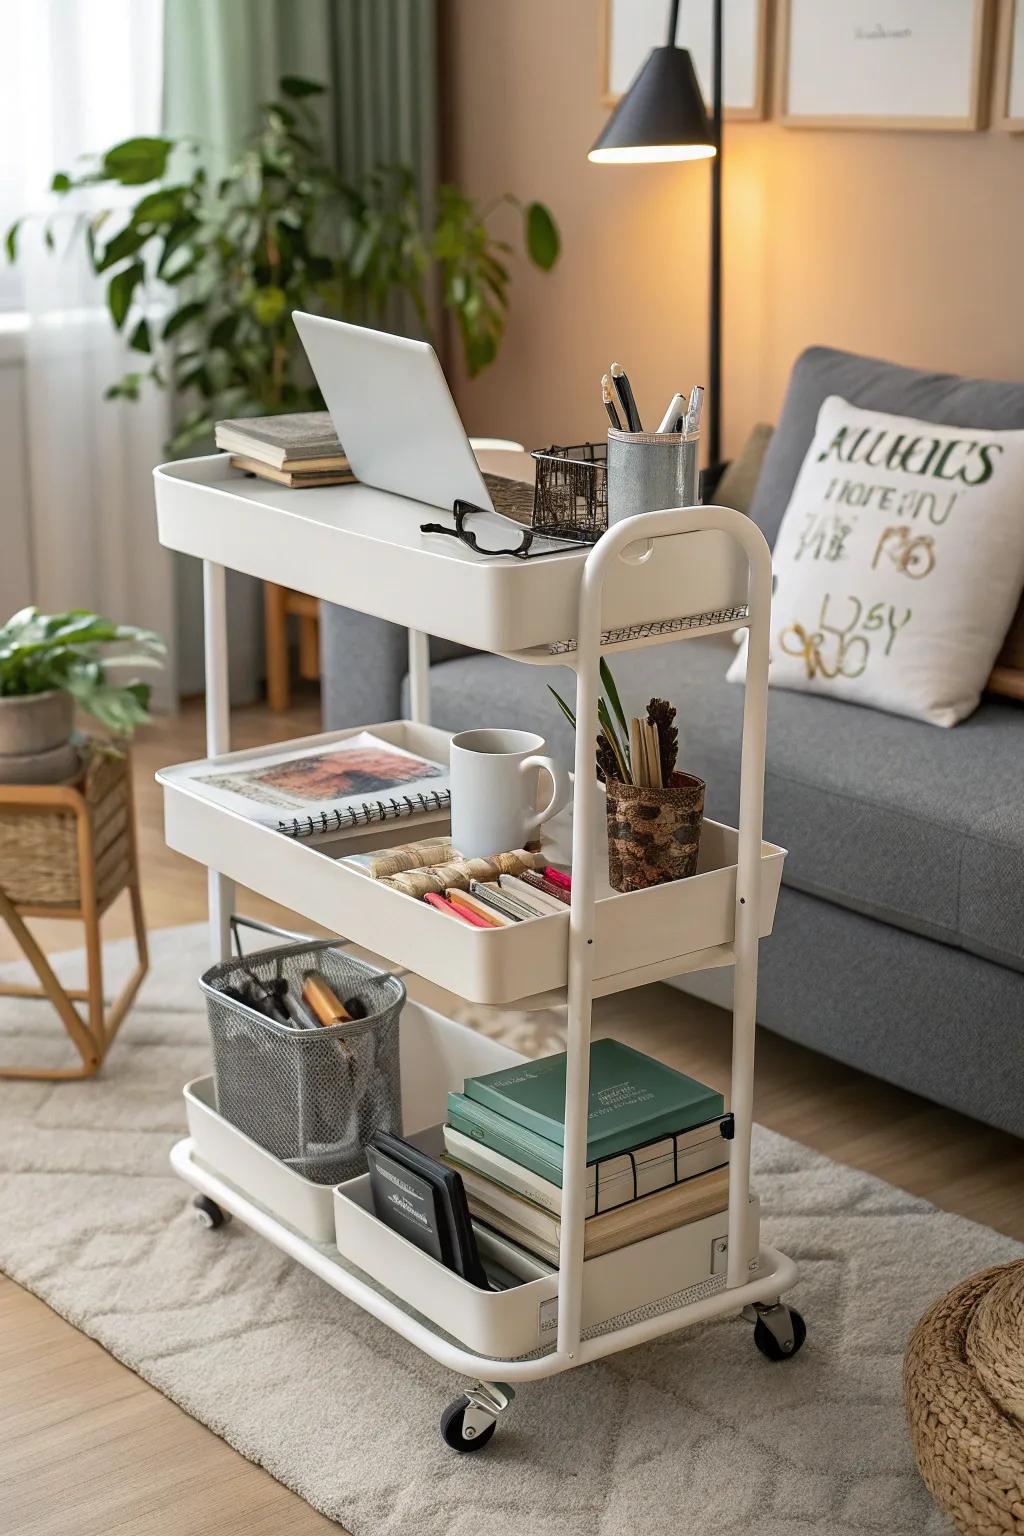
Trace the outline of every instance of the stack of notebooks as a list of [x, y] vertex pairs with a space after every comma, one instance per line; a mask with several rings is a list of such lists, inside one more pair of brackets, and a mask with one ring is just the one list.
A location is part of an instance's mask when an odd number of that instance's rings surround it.
[[355, 479], [327, 411], [225, 420], [216, 424], [215, 446], [231, 454], [231, 466], [290, 488], [345, 484]]
[[[728, 1202], [728, 1139], [732, 1125], [721, 1094], [614, 1039], [602, 1039], [591, 1044], [584, 1257], [588, 1259], [724, 1210]], [[557, 1263], [562, 1203], [562, 1168], [566, 1053], [561, 1054], [465, 1080], [463, 1092], [449, 1093], [442, 1160], [461, 1176], [472, 1216], [543, 1259]]]

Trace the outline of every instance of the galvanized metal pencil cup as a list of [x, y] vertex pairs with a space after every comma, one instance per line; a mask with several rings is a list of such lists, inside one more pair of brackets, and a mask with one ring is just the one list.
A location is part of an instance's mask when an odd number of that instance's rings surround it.
[[609, 428], [607, 463], [608, 520], [611, 525], [638, 513], [698, 504], [699, 433], [631, 433]]

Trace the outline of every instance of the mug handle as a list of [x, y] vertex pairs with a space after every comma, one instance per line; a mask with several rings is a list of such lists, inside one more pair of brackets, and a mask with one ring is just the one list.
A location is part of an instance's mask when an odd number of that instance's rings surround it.
[[535, 767], [546, 771], [552, 780], [552, 795], [549, 803], [543, 810], [531, 813], [526, 819], [525, 826], [527, 838], [539, 829], [544, 822], [564, 807], [568, 800], [571, 788], [568, 774], [557, 765], [549, 756], [529, 756], [520, 763], [520, 773]]

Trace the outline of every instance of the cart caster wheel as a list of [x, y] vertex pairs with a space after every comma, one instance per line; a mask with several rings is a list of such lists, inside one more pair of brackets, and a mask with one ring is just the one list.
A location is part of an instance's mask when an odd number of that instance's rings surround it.
[[754, 1342], [758, 1350], [769, 1360], [781, 1361], [790, 1359], [799, 1352], [806, 1339], [806, 1326], [802, 1315], [795, 1309], [780, 1304], [757, 1317], [754, 1328]]
[[484, 1415], [481, 1410], [471, 1403], [467, 1396], [463, 1395], [453, 1401], [442, 1413], [440, 1424], [441, 1435], [446, 1445], [459, 1453], [469, 1453], [483, 1449], [492, 1438], [496, 1428], [496, 1419]]
[[211, 1199], [204, 1195], [198, 1195], [192, 1200], [195, 1218], [200, 1225], [209, 1230], [214, 1230], [223, 1226], [231, 1219], [230, 1213], [226, 1212]]

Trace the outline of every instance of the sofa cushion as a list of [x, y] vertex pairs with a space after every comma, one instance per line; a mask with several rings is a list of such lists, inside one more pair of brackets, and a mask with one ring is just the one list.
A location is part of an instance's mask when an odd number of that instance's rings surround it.
[[[783, 875], [788, 886], [1024, 971], [1024, 809], [1020, 788], [1024, 743], [1024, 712], [1012, 705], [986, 700], [969, 720], [951, 732], [811, 695], [773, 691], [770, 696], [764, 835], [790, 850]], [[708, 815], [734, 823], [737, 812], [742, 689], [724, 681], [733, 646], [705, 639], [672, 644], [614, 657], [614, 670], [627, 711], [637, 712], [653, 693], [670, 699], [679, 709], [681, 766], [708, 781]], [[452, 731], [486, 723], [540, 731], [563, 761], [572, 759], [572, 733], [546, 690], [549, 682], [572, 701], [573, 676], [563, 668], [535, 668], [488, 656], [470, 656], [432, 670], [433, 720]]]
[[750, 512], [772, 546], [813, 436], [820, 408], [829, 395], [838, 395], [853, 405], [943, 425], [991, 430], [1024, 428], [1024, 383], [981, 380], [914, 369], [825, 347], [812, 347], [799, 356], [793, 368], [778, 425], [769, 442]]
[[[403, 626], [338, 605], [323, 602], [320, 606], [321, 693], [324, 730], [390, 721], [400, 717], [402, 682], [408, 666], [408, 632]], [[464, 646], [432, 636], [429, 643], [430, 658], [434, 663], [469, 654]]]
[[[1018, 603], [1024, 579], [1024, 431], [969, 430], [856, 407], [838, 396], [828, 396], [821, 408], [812, 440], [775, 539], [771, 686], [820, 694], [951, 727], [975, 710]], [[730, 681], [743, 679], [742, 656], [730, 671]]]
[[727, 465], [713, 488], [713, 493], [700, 498], [706, 503], [712, 502], [749, 514], [767, 450], [773, 434], [773, 426], [761, 422], [753, 428], [742, 449]]

